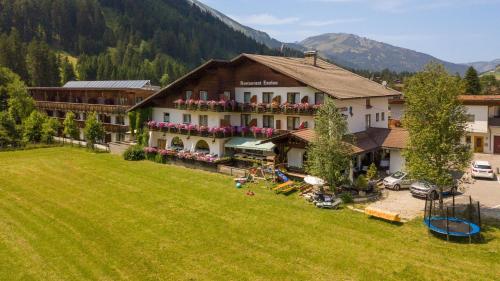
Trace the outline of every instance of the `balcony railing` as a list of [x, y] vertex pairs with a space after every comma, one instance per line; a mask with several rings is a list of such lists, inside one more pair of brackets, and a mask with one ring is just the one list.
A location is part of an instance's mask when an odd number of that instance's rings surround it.
[[36, 101], [37, 108], [47, 110], [75, 111], [90, 112], [104, 113], [113, 114], [125, 114], [129, 106], [117, 105], [94, 104], [80, 103], [59, 102], [45, 101]]
[[252, 137], [260, 139], [265, 139], [284, 134], [289, 131], [283, 130], [278, 130], [270, 128], [262, 128], [252, 127], [252, 128], [236, 126], [214, 127], [199, 126], [191, 124], [177, 124], [165, 122], [160, 122], [150, 121], [148, 124], [149, 129], [153, 131], [158, 131], [166, 133], [181, 134], [191, 136], [197, 136], [213, 138], [247, 137]]
[[320, 107], [320, 105], [305, 103], [299, 103], [295, 104], [285, 103], [280, 104], [275, 102], [271, 103], [239, 103], [233, 100], [227, 101], [222, 101], [186, 100], [188, 101], [181, 100], [177, 100], [174, 102], [176, 109], [199, 111], [228, 112], [258, 113], [280, 114], [297, 115], [314, 115]]
[[[128, 131], [130, 126], [117, 124], [107, 123], [102, 123], [105, 131], [107, 132], [120, 133], [124, 133]], [[75, 120], [79, 128], [84, 128], [85, 126], [85, 121], [83, 120]], [[53, 118], [57, 118], [61, 123], [62, 124], [65, 118], [55, 117]]]

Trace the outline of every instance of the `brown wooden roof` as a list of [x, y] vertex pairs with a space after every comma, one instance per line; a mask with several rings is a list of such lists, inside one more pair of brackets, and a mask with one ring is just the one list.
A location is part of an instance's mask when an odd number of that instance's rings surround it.
[[[407, 130], [402, 128], [395, 128], [391, 129], [383, 128], [368, 128], [366, 131], [355, 133], [355, 143], [353, 146], [353, 150], [354, 154], [358, 154], [382, 148], [391, 149], [405, 149], [409, 136]], [[303, 130], [298, 130], [266, 140], [265, 142], [276, 142], [288, 138], [293, 138], [309, 143], [315, 140], [315, 131], [312, 129], [301, 129]]]
[[[458, 99], [465, 105], [500, 105], [500, 95], [460, 95]], [[389, 100], [389, 104], [404, 104], [405, 100], [402, 98], [398, 99], [391, 99]]]
[[373, 97], [399, 96], [401, 93], [358, 75], [318, 58], [316, 66], [306, 62], [306, 59], [302, 58], [280, 57], [249, 54], [241, 54], [230, 61], [216, 60], [210, 60], [175, 81], [156, 93], [130, 109], [133, 110], [149, 103], [149, 101], [167, 92], [166, 90], [178, 85], [187, 79], [200, 74], [203, 71], [211, 67], [225, 65], [235, 65], [246, 59], [262, 64], [280, 73], [303, 83], [313, 88], [323, 92], [337, 99], [349, 99]]

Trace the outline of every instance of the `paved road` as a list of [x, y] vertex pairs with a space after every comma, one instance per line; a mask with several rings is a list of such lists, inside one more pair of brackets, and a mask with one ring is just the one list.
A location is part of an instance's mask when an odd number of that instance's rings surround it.
[[[481, 210], [484, 217], [490, 217], [500, 219], [500, 175], [494, 180], [489, 180], [477, 179], [459, 189], [464, 193], [457, 195], [456, 199], [462, 201], [466, 201], [468, 195], [472, 196], [472, 199], [480, 202], [481, 206]], [[408, 190], [395, 191], [389, 190], [384, 190], [384, 199], [374, 202], [370, 206], [389, 211], [399, 213], [402, 218], [410, 220], [423, 215], [425, 204], [425, 200], [412, 197]], [[500, 170], [500, 155], [480, 154], [475, 154], [473, 159], [489, 161], [496, 172], [497, 166]]]

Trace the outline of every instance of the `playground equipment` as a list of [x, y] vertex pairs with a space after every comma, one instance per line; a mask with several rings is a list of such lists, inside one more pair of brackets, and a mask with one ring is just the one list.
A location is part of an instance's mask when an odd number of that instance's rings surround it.
[[457, 203], [455, 199], [455, 195], [453, 192], [452, 197], [451, 206], [449, 201], [444, 204], [443, 208], [439, 208], [439, 202], [432, 199], [429, 195], [426, 199], [425, 206], [424, 222], [430, 231], [441, 234], [446, 235], [449, 241], [449, 236], [462, 237], [469, 237], [469, 242], [471, 242], [471, 237], [480, 233], [481, 227], [480, 205], [478, 201], [473, 201], [471, 197], [464, 197], [462, 202]]

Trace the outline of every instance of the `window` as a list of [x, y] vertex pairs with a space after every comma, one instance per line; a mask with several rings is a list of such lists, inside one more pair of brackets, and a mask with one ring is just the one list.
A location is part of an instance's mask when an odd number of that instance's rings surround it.
[[371, 126], [371, 114], [367, 114], [366, 116], [365, 114], [365, 128], [370, 128]]
[[208, 92], [206, 91], [201, 91], [199, 92], [200, 96], [200, 100], [202, 100], [207, 101], [208, 99]]
[[192, 98], [192, 91], [186, 91], [185, 94], [185, 99], [188, 100]]
[[170, 122], [170, 113], [165, 112], [163, 115], [163, 122]]
[[124, 97], [119, 97], [118, 100], [118, 104], [121, 105], [126, 105], [127, 101], [128, 100]]
[[191, 114], [183, 114], [183, 123], [186, 124], [190, 124], [191, 122]]
[[231, 95], [230, 91], [224, 91], [223, 96], [224, 100], [226, 101], [230, 100], [231, 96]]
[[227, 126], [231, 126], [231, 115], [224, 115], [222, 120], [221, 121], [220, 126], [223, 127]]
[[273, 93], [271, 92], [264, 92], [262, 98], [263, 103], [268, 103], [266, 104], [272, 103], [273, 95]]
[[385, 121], [385, 112], [381, 112], [381, 121]]
[[141, 102], [142, 102], [143, 98], [141, 97], [135, 97], [135, 103], [137, 104]]
[[378, 121], [379, 123], [379, 113], [376, 113], [376, 119], [375, 117], [377, 123]]
[[250, 122], [251, 115], [249, 114], [241, 114], [241, 126], [244, 127], [248, 126], [248, 125]]
[[471, 136], [466, 136], [466, 137], [465, 141], [466, 139], [466, 144], [471, 145], [472, 141]]
[[251, 93], [249, 92], [244, 92], [244, 98], [243, 102], [246, 103], [250, 103], [251, 95]]
[[315, 93], [315, 104], [317, 105], [324, 104], [324, 93]]
[[274, 128], [274, 116], [270, 115], [264, 115], [263, 118], [263, 127], [266, 128]]
[[368, 109], [372, 108], [370, 99], [368, 99], [370, 98], [366, 99], [366, 108]]
[[287, 117], [287, 130], [297, 130], [300, 126], [300, 118], [298, 117]]
[[203, 126], [208, 127], [208, 115], [199, 115], [199, 126]]
[[125, 124], [124, 117], [122, 116], [116, 116], [115, 119], [115, 123], [120, 125], [124, 125]]
[[117, 141], [125, 141], [125, 134], [121, 133], [118, 133], [117, 136]]
[[295, 104], [299, 103], [300, 95], [300, 93], [297, 93], [293, 92], [291, 93], [287, 93], [287, 102], [290, 104]]
[[471, 114], [467, 114], [466, 116], [467, 118], [467, 122], [475, 122], [475, 115]]

